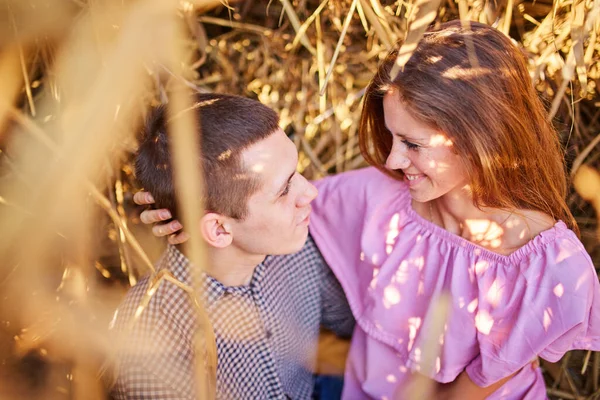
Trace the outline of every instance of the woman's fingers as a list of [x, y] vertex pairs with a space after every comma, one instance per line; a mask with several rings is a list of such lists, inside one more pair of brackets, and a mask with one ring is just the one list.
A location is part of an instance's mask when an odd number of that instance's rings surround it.
[[177, 219], [166, 224], [159, 224], [152, 227], [152, 231], [154, 235], [158, 237], [162, 237], [170, 235], [182, 229], [182, 226]]
[[173, 234], [169, 236], [168, 241], [170, 244], [175, 245], [183, 243], [188, 240], [191, 236], [187, 233], [185, 232], [181, 232], [177, 234]]
[[157, 210], [147, 210], [143, 211], [140, 215], [140, 220], [145, 224], [150, 224], [167, 220], [173, 217], [172, 216], [168, 209], [159, 209]]
[[141, 191], [134, 194], [133, 199], [134, 202], [139, 205], [148, 205], [156, 203], [153, 197], [149, 192]]

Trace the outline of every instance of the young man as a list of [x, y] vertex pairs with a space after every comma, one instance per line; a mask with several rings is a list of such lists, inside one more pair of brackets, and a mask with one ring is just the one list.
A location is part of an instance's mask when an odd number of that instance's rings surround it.
[[[310, 204], [317, 194], [316, 188], [296, 171], [297, 153], [295, 146], [278, 126], [278, 116], [274, 111], [256, 101], [241, 97], [218, 94], [198, 94], [196, 104], [189, 112], [197, 112], [201, 127], [202, 166], [205, 182], [205, 213], [197, 227], [207, 245], [207, 263], [202, 281], [206, 311], [216, 337], [217, 357], [217, 399], [310, 399], [312, 393], [316, 346], [320, 323], [342, 335], [350, 335], [354, 322], [340, 286], [322, 259], [312, 239], [307, 240], [311, 208]], [[152, 277], [146, 277], [130, 290], [115, 316], [114, 329], [126, 335], [125, 351], [120, 355], [116, 381], [111, 394], [115, 399], [196, 399], [194, 339], [196, 327], [195, 312], [186, 292], [171, 282], [161, 284], [133, 326], [129, 325], [150, 285]], [[171, 209], [173, 218], [177, 217], [177, 204], [173, 187], [165, 108], [157, 108], [151, 116], [136, 159], [136, 175], [144, 189], [152, 193], [158, 207]], [[178, 247], [170, 244], [157, 267], [157, 273], [165, 268], [180, 282], [190, 285], [190, 262]]]

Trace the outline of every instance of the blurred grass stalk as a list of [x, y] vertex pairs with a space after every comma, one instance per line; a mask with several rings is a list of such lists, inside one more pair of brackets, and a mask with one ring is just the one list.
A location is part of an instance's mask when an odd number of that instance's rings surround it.
[[[93, 259], [89, 247], [95, 211], [88, 200], [88, 182], [92, 182], [103, 192], [107, 169], [99, 168], [108, 160], [114, 162], [123, 150], [122, 143], [133, 140], [133, 134], [151, 95], [151, 79], [160, 65], [178, 66], [184, 58], [180, 50], [183, 39], [179, 25], [183, 22], [176, 15], [182, 4], [175, 1], [149, 0], [126, 4], [119, 0], [101, 2], [93, 1], [66, 21], [73, 25], [71, 33], [58, 32], [65, 36], [51, 71], [59, 91], [58, 97], [46, 95], [35, 98], [40, 115], [46, 124], [21, 114], [19, 119], [27, 122], [18, 127], [15, 142], [12, 146], [15, 169], [21, 173], [26, 181], [5, 188], [5, 197], [33, 213], [33, 216], [4, 209], [0, 221], [0, 274], [3, 293], [13, 307], [2, 309], [2, 320], [24, 328], [16, 338], [22, 354], [33, 348], [44, 346], [54, 359], [73, 363], [71, 398], [103, 398], [97, 377], [98, 363], [113, 350], [104, 325], [98, 315], [111, 314], [114, 310], [102, 307], [101, 299], [93, 301], [89, 286], [93, 271]], [[23, 81], [28, 81], [27, 73], [32, 53], [23, 53], [23, 48], [33, 48], [42, 31], [21, 38], [18, 27], [35, 25], [37, 21], [27, 20], [28, 14], [16, 16], [11, 10], [22, 3], [16, 0], [6, 3], [9, 17], [14, 19], [15, 42], [3, 52], [0, 61], [0, 124], [5, 127]], [[56, 244], [57, 232], [65, 239], [71, 273], [64, 273], [58, 290], [49, 277], [63, 266], [46, 262]], [[55, 398], [59, 382], [49, 383], [43, 398]], [[195, 126], [174, 126], [190, 137], [196, 137]], [[194, 261], [200, 266], [203, 254], [195, 239]], [[183, 178], [187, 182], [199, 181], [192, 171], [184, 171]], [[196, 204], [187, 202], [183, 205], [196, 210], [189, 218], [197, 218]], [[196, 6], [190, 2], [186, 2], [189, 11]], [[198, 192], [190, 196], [199, 200]]]

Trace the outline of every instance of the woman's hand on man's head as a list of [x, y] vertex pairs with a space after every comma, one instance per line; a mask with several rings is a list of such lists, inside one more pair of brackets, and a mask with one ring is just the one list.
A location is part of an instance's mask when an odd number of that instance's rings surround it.
[[[174, 220], [167, 223], [161, 223], [161, 222], [172, 218], [171, 212], [167, 209], [153, 209], [143, 211], [140, 215], [140, 220], [145, 224], [155, 224], [152, 228], [153, 236], [160, 237], [168, 236], [167, 240], [171, 244], [181, 244], [189, 239], [189, 234], [183, 231], [182, 230], [182, 225], [178, 220]], [[134, 194], [133, 201], [139, 205], [151, 205], [155, 203], [155, 200], [149, 192], [140, 191]]]

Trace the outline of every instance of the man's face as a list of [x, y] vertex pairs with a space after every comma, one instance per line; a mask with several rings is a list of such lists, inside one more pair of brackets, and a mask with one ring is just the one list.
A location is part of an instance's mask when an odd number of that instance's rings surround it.
[[260, 187], [248, 200], [248, 215], [243, 221], [232, 221], [233, 246], [250, 255], [279, 254], [288, 254], [300, 250], [306, 241], [311, 210], [310, 202], [317, 196], [317, 189], [301, 175], [296, 172], [298, 157], [296, 147], [280, 128], [273, 134], [249, 147], [242, 154], [242, 162], [246, 171], [257, 179]]

